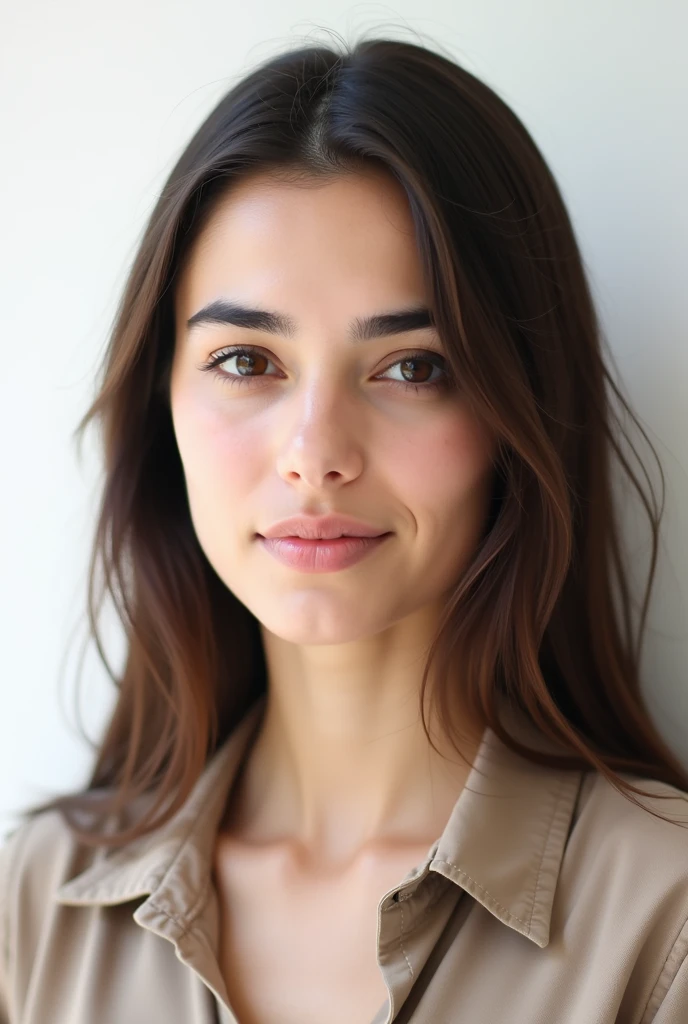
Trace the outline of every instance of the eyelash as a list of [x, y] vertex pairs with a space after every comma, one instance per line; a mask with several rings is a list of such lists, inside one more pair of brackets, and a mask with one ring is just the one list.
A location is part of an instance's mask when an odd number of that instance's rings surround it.
[[[219, 365], [235, 356], [259, 354], [269, 358], [260, 348], [249, 346], [234, 346], [220, 351], [199, 367], [203, 371], [209, 371], [224, 383], [243, 385], [254, 380], [264, 379], [259, 376], [252, 376], [231, 375], [218, 369]], [[415, 351], [407, 354], [392, 363], [380, 372], [386, 372], [393, 367], [401, 363], [415, 359], [428, 362], [444, 372], [444, 377], [430, 383], [416, 384], [402, 381], [386, 380], [386, 383], [394, 384], [407, 390], [422, 391], [440, 390], [448, 387], [450, 380], [443, 357], [427, 351]]]

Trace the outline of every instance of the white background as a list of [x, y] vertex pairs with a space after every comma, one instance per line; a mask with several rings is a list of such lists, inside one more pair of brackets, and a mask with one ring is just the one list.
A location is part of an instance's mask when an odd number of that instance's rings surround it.
[[[124, 0], [108, 5], [75, 0], [23, 0], [2, 6], [0, 17], [0, 275], [2, 500], [0, 504], [0, 617], [3, 665], [0, 695], [0, 836], [14, 824], [16, 808], [84, 783], [94, 755], [79, 735], [75, 708], [77, 665], [85, 634], [86, 572], [100, 479], [95, 435], [89, 432], [81, 463], [71, 434], [94, 395], [94, 381], [119, 293], [146, 218], [176, 157], [207, 112], [255, 63], [292, 46], [327, 41], [330, 28], [352, 43], [360, 35], [391, 35], [432, 46], [433, 40], [499, 92], [525, 122], [555, 173], [571, 213], [598, 307], [625, 388], [662, 458], [667, 478], [667, 504], [659, 569], [644, 660], [644, 688], [660, 728], [684, 761], [688, 761], [688, 343], [686, 327], [688, 146], [686, 141], [688, 5], [679, 0], [430, 0], [381, 4], [270, 2], [249, 5], [203, 0]], [[90, 645], [84, 666], [79, 705], [84, 728], [95, 741], [116, 696]], [[625, 520], [639, 582], [647, 560], [647, 532], [629, 505]], [[113, 621], [107, 650], [117, 667], [121, 659], [121, 637]]]

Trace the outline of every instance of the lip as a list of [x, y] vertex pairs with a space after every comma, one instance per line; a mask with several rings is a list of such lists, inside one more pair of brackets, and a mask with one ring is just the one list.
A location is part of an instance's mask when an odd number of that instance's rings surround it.
[[343, 536], [372, 538], [381, 536], [388, 532], [352, 517], [341, 514], [333, 514], [318, 516], [301, 514], [293, 516], [275, 523], [257, 535], [270, 539], [288, 537], [293, 537], [310, 540], [332, 540]]
[[258, 535], [259, 540], [266, 551], [284, 565], [305, 573], [317, 573], [337, 571], [353, 566], [375, 550], [392, 534], [386, 533], [372, 537], [343, 536], [338, 538], [317, 540], [300, 538], [293, 536], [268, 538]]

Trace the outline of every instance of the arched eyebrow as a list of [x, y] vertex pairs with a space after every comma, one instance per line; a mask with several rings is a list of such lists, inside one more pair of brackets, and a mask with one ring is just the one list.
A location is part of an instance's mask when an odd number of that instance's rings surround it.
[[[216, 299], [206, 305], [187, 320], [187, 331], [205, 325], [232, 325], [251, 330], [255, 330], [292, 338], [297, 334], [298, 324], [292, 317], [282, 313], [250, 307], [222, 299]], [[360, 342], [376, 338], [435, 327], [434, 321], [430, 310], [422, 305], [409, 308], [381, 313], [362, 318], [357, 316], [349, 325], [348, 337], [351, 342]]]

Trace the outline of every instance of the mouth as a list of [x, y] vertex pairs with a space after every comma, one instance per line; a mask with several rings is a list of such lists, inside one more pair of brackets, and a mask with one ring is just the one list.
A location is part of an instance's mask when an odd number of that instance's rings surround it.
[[[299, 541], [305, 544], [332, 544], [336, 541], [377, 541], [383, 537], [389, 537], [391, 530], [388, 530], [382, 534], [365, 535], [359, 534], [338, 534], [337, 537], [302, 537], [298, 534], [286, 534], [277, 540], [286, 541]], [[254, 540], [261, 541], [266, 541], [264, 534], [254, 534]]]
[[335, 538], [306, 539], [298, 536], [288, 536], [267, 539], [261, 534], [256, 535], [265, 551], [279, 562], [291, 569], [308, 573], [321, 573], [338, 571], [352, 567], [377, 549], [391, 534], [390, 532], [370, 537], [351, 535], [341, 535]]
[[[301, 537], [297, 534], [284, 534], [286, 535], [278, 539], [282, 541], [301, 541], [305, 544], [332, 544], [336, 541], [377, 541], [379, 538], [388, 536], [388, 534], [375, 534], [371, 537], [363, 536], [359, 534], [338, 534], [337, 537]], [[255, 534], [256, 540], [264, 541], [265, 537], [261, 534]]]

